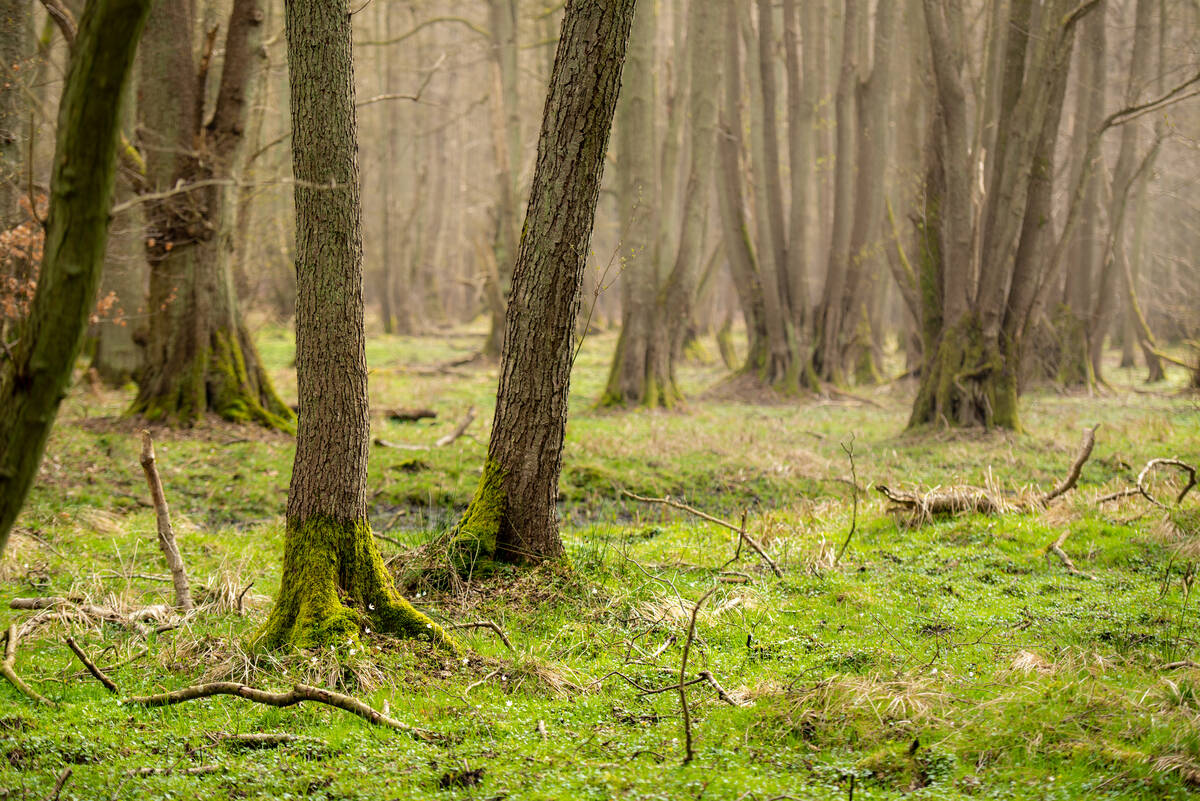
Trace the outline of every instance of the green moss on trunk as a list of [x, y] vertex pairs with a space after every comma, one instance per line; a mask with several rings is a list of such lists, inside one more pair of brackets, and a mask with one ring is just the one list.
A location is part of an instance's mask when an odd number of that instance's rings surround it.
[[454, 653], [460, 653], [460, 647], [443, 629], [414, 607], [398, 593], [375, 544], [368, 524], [364, 521], [352, 522], [329, 519], [313, 519], [300, 523], [289, 523], [286, 536], [282, 585], [267, 623], [257, 639], [266, 648], [296, 647], [306, 648], [353, 640], [364, 634], [378, 632], [416, 638], [425, 638]]
[[478, 575], [496, 556], [497, 545], [507, 503], [504, 487], [504, 473], [496, 462], [490, 459], [486, 463], [478, 486], [471, 502], [460, 520], [451, 533], [448, 549], [449, 564], [459, 576]]
[[1020, 431], [1018, 411], [1018, 361], [1015, 346], [1003, 349], [995, 343], [986, 342], [976, 317], [969, 315], [942, 333], [935, 349], [927, 360], [909, 424], [909, 428], [929, 425], [997, 427]]

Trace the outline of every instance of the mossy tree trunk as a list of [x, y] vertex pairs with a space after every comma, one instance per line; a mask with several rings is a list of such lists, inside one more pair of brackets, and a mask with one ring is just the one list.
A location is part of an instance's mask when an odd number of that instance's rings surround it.
[[285, 7], [293, 138], [293, 167], [296, 178], [297, 370], [301, 410], [287, 510], [283, 568], [280, 590], [260, 640], [267, 647], [306, 647], [355, 639], [369, 630], [428, 638], [454, 651], [457, 647], [444, 631], [400, 597], [376, 547], [367, 516], [367, 463], [370, 439], [365, 348], [361, 215], [350, 17], [343, 2], [335, 0], [288, 0]]
[[[1031, 3], [1015, 2], [1008, 13], [1008, 40], [1001, 75], [999, 124], [992, 140], [973, 150], [969, 148], [965, 84], [962, 69], [963, 42], [953, 37], [955, 8], [944, 0], [923, 0], [938, 98], [936, 131], [926, 187], [926, 206], [933, 210], [922, 251], [920, 282], [923, 324], [926, 340], [925, 362], [909, 425], [986, 426], [1019, 429], [1018, 398], [1023, 339], [1055, 260], [1035, 257], [1045, 239], [1053, 177], [1053, 159], [1076, 24], [1081, 17], [1070, 0], [1054, 0], [1041, 10], [1034, 27]], [[994, 153], [991, 171], [982, 170], [984, 151]], [[974, 183], [982, 171], [987, 184], [977, 196]], [[977, 216], [970, 212], [976, 201], [982, 204]]]
[[66, 392], [99, 283], [109, 224], [109, 207], [114, 184], [120, 101], [151, 4], [150, 0], [92, 0], [81, 18], [60, 106], [42, 265], [32, 307], [9, 358], [0, 359], [0, 552], [35, 475], [59, 405]]
[[521, 563], [539, 562], [562, 555], [556, 503], [581, 286], [635, 4], [634, 0], [598, 3], [587, 0], [567, 0], [539, 141], [537, 159], [508, 309], [496, 409], [485, 468], [475, 496], [452, 535], [451, 556], [459, 572], [469, 572], [476, 561], [494, 559]]
[[139, 101], [147, 169], [144, 189], [165, 196], [147, 204], [146, 254], [150, 265], [146, 362], [131, 413], [177, 425], [192, 425], [210, 411], [233, 421], [252, 421], [273, 428], [292, 429], [295, 416], [276, 394], [240, 315], [231, 270], [237, 191], [230, 185], [246, 122], [246, 102], [262, 34], [262, 0], [235, 0], [229, 16], [222, 69], [211, 121], [203, 124], [208, 68], [213, 42], [209, 38], [198, 66], [193, 59], [193, 6], [190, 0], [164, 0], [155, 8], [148, 26]]

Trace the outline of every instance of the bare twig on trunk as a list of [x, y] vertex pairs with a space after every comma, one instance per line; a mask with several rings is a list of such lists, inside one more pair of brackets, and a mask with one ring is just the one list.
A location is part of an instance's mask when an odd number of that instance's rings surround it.
[[192, 686], [166, 693], [149, 696], [133, 696], [121, 702], [126, 705], [151, 707], [164, 706], [219, 695], [229, 695], [276, 707], [288, 707], [308, 700], [337, 708], [358, 716], [371, 723], [392, 728], [422, 739], [437, 739], [436, 733], [408, 725], [387, 716], [351, 696], [298, 683], [290, 690], [282, 692], [272, 692], [258, 689], [236, 682], [215, 682], [207, 684]]
[[661, 504], [682, 510], [738, 533], [741, 540], [750, 546], [763, 560], [767, 564], [777, 577], [782, 577], [783, 573], [776, 563], [767, 554], [760, 544], [756, 541], [742, 528], [667, 497], [663, 498], [654, 498], [641, 496], [624, 489], [623, 494], [630, 498], [639, 502]]
[[1058, 497], [1073, 489], [1076, 485], [1080, 476], [1082, 468], [1089, 458], [1095, 445], [1095, 434], [1100, 424], [1096, 424], [1092, 428], [1084, 430], [1083, 437], [1079, 450], [1068, 474], [1058, 486], [1043, 496], [1041, 503], [1046, 504]]
[[453, 624], [444, 627], [449, 629], [472, 628], [484, 628], [489, 629], [496, 633], [507, 648], [511, 651], [515, 650], [512, 644], [501, 627], [491, 620], [481, 620], [481, 621]]
[[142, 430], [142, 449], [140, 461], [150, 489], [156, 513], [159, 546], [163, 553], [172, 576], [176, 597], [176, 606], [183, 611], [190, 611], [194, 608], [185, 566], [177, 545], [170, 520], [169, 511], [162, 484], [156, 465], [154, 448], [149, 430]]
[[0, 664], [0, 673], [19, 691], [36, 702], [49, 706], [56, 706], [54, 703], [34, 690], [16, 674], [15, 669], [16, 650], [18, 641], [17, 628], [15, 624], [10, 624], [6, 634], [6, 641], [3, 660]]
[[110, 692], [114, 694], [119, 694], [119, 690], [114, 681], [101, 670], [95, 664], [70, 635], [66, 639], [67, 644], [83, 664], [86, 669]]

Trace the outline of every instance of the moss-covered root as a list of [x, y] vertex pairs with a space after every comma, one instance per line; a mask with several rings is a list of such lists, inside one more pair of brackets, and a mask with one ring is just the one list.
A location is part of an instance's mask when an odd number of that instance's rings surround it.
[[312, 520], [299, 524], [289, 524], [286, 536], [283, 577], [275, 605], [258, 639], [258, 645], [271, 649], [289, 646], [304, 648], [354, 640], [373, 631], [429, 640], [456, 655], [462, 653], [459, 644], [427, 616], [417, 610], [398, 593], [375, 544], [368, 523], [325, 520]]
[[506, 496], [503, 484], [504, 473], [497, 463], [489, 459], [486, 463], [478, 486], [471, 502], [460, 520], [451, 533], [447, 549], [448, 562], [456, 574], [463, 577], [479, 573], [481, 568], [485, 568], [495, 557], [506, 505]]

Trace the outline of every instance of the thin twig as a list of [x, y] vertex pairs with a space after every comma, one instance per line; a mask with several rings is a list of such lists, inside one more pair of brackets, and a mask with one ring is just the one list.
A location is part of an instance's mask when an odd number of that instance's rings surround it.
[[859, 502], [858, 497], [859, 492], [853, 446], [854, 442], [854, 435], [852, 435], [849, 445], [845, 443], [840, 443], [842, 449], [846, 454], [850, 463], [852, 486], [853, 509], [852, 514], [852, 523], [845, 539], [835, 557], [834, 566], [838, 565], [856, 530], [858, 506]]
[[10, 624], [6, 634], [6, 641], [3, 661], [0, 661], [0, 673], [19, 691], [36, 702], [52, 707], [56, 704], [35, 691], [15, 673], [15, 662], [18, 639], [16, 624]]
[[95, 665], [95, 664], [70, 635], [66, 639], [67, 644], [80, 660], [88, 671], [110, 692], [114, 694], [119, 694], [119, 690], [114, 681]]
[[163, 553], [172, 576], [176, 595], [176, 606], [184, 612], [194, 609], [186, 569], [175, 539], [163, 486], [157, 469], [153, 444], [149, 430], [143, 430], [140, 462], [150, 489], [156, 513], [159, 546]]
[[685, 688], [686, 671], [690, 648], [694, 638], [697, 616], [703, 604], [712, 596], [719, 586], [714, 584], [696, 603], [692, 610], [690, 620], [687, 638], [684, 644], [681, 659], [678, 690], [681, 704], [685, 738], [685, 757], [682, 764], [687, 764], [691, 762], [694, 756], [691, 727], [691, 720]]
[[682, 510], [738, 533], [740, 538], [753, 548], [774, 573], [778, 577], [782, 577], [782, 572], [776, 563], [766, 553], [762, 546], [757, 542], [744, 530], [728, 522], [712, 516], [692, 507], [673, 500], [669, 497], [661, 498], [644, 497], [623, 489], [623, 494], [632, 499], [640, 502], [661, 504]]
[[1150, 460], [1139, 474], [1137, 478], [1137, 489], [1143, 496], [1153, 504], [1161, 508], [1167, 508], [1166, 505], [1151, 496], [1145, 485], [1146, 478], [1152, 469], [1160, 465], [1176, 467], [1188, 474], [1188, 481], [1176, 498], [1175, 502], [1177, 506], [1197, 483], [1197, 471], [1195, 467], [1178, 459], [1170, 458], [1156, 458]]
[[444, 447], [450, 445], [464, 434], [475, 418], [475, 407], [470, 405], [463, 419], [451, 433], [440, 438], [435, 443], [435, 447]]
[[52, 790], [51, 794], [47, 797], [47, 801], [58, 801], [61, 795], [62, 790], [67, 782], [72, 776], [73, 770], [70, 766], [66, 766], [60, 773]]

